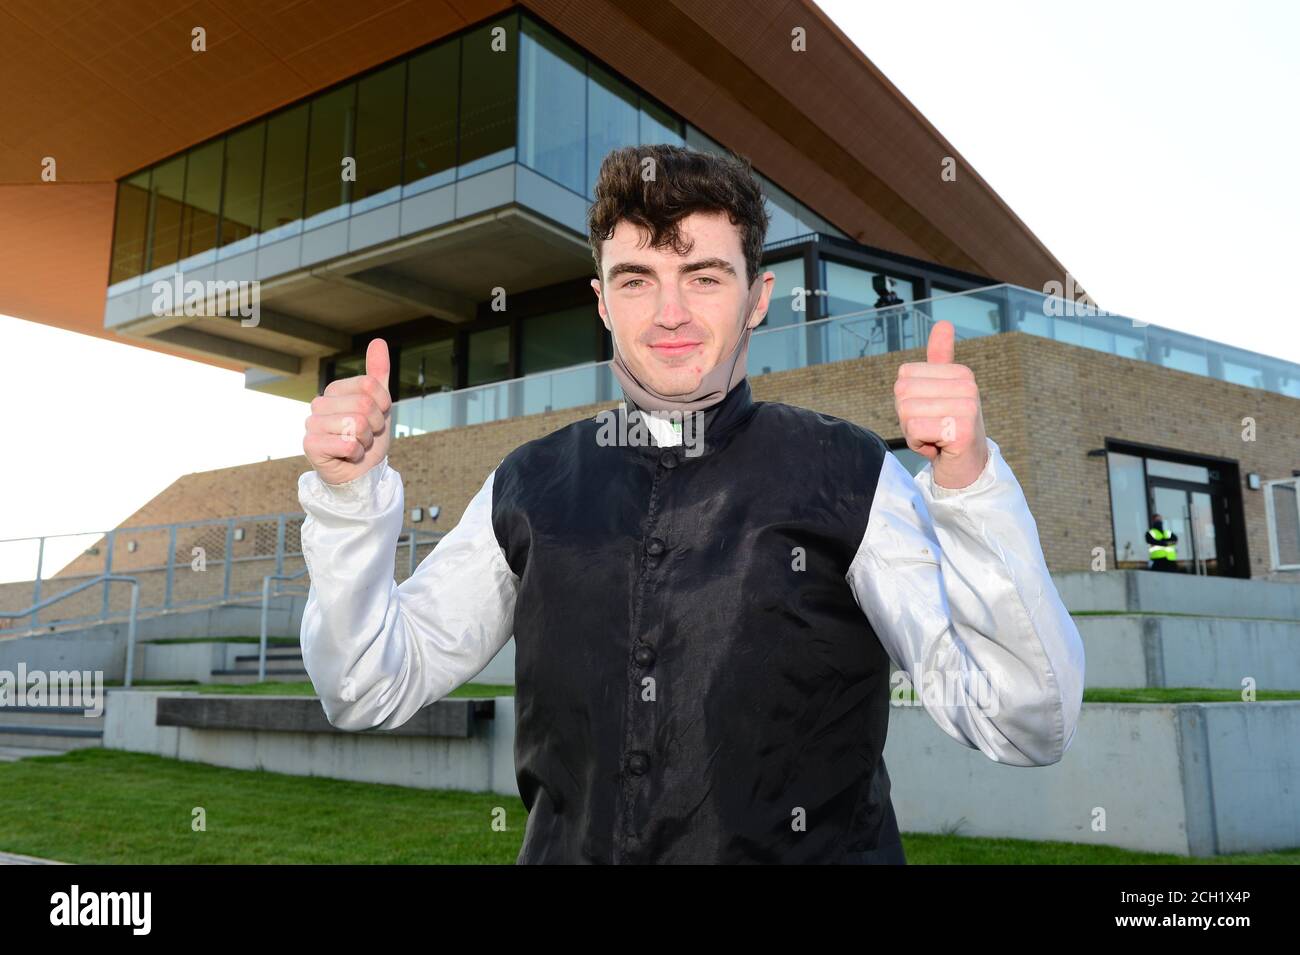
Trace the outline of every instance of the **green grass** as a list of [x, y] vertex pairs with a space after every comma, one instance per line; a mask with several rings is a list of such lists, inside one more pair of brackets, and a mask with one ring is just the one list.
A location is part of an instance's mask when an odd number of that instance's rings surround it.
[[[1174, 688], [1093, 688], [1084, 690], [1084, 702], [1101, 703], [1166, 703], [1243, 702], [1241, 689], [1223, 689], [1178, 687]], [[1255, 694], [1258, 701], [1281, 700], [1300, 700], [1300, 691], [1257, 690]]]
[[[68, 862], [96, 864], [357, 863], [514, 863], [521, 844], [526, 815], [518, 797], [420, 789], [224, 768], [142, 754], [94, 748], [50, 757], [31, 757], [0, 766], [0, 849]], [[206, 832], [191, 831], [192, 812], [196, 806], [206, 810]], [[504, 808], [507, 831], [494, 831], [491, 825], [494, 808]]]
[[[514, 864], [521, 844], [527, 816], [517, 796], [430, 790], [224, 768], [144, 754], [94, 748], [0, 764], [0, 845], [4, 851], [83, 864], [399, 863]], [[1300, 864], [1300, 850], [1199, 859], [1069, 843], [904, 833], [904, 849], [911, 864]], [[206, 831], [191, 831], [192, 810], [199, 806], [206, 811]], [[496, 810], [504, 810], [505, 831], [495, 831], [491, 824]]]

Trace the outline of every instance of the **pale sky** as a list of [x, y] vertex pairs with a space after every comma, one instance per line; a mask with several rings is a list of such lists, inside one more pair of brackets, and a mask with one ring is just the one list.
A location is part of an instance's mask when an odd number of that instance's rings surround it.
[[[1294, 166], [1300, 152], [1296, 96], [1300, 89], [1300, 58], [1286, 47], [1300, 37], [1300, 6], [1283, 0], [1225, 3], [1090, 0], [1068, 3], [912, 0], [902, 3], [822, 0], [821, 7], [960, 152], [1106, 310], [1300, 363], [1295, 288], [1300, 195]], [[0, 483], [0, 539], [114, 527], [184, 474], [299, 454], [308, 405], [245, 390], [241, 375], [0, 315], [0, 353], [7, 357], [0, 398], [16, 429]], [[35, 548], [0, 543], [0, 580], [31, 579]], [[50, 563], [60, 566], [89, 542], [82, 540], [58, 550]]]

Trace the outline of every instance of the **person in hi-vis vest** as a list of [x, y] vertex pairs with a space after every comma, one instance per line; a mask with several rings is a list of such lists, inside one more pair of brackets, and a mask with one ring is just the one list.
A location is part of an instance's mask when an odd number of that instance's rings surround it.
[[1146, 533], [1145, 537], [1149, 547], [1149, 569], [1159, 571], [1178, 571], [1175, 545], [1178, 539], [1176, 533], [1165, 530], [1162, 515], [1154, 514], [1152, 520], [1152, 526]]

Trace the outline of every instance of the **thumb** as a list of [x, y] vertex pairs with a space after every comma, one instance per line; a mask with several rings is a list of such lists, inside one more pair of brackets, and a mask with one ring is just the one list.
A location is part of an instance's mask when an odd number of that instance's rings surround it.
[[935, 323], [931, 330], [927, 345], [927, 363], [950, 363], [954, 361], [955, 326], [947, 320], [942, 320]]
[[379, 337], [369, 343], [366, 355], [366, 374], [375, 377], [387, 389], [389, 385], [390, 362], [388, 349], [385, 341]]

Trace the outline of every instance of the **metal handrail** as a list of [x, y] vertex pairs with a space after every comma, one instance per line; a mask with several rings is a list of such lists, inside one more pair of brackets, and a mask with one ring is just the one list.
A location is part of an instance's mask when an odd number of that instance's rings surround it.
[[[269, 602], [273, 597], [309, 593], [310, 590], [286, 590], [273, 593], [273, 581], [293, 581], [308, 573], [308, 567], [293, 574], [276, 574], [264, 576], [263, 583], [259, 647], [258, 682], [266, 682], [266, 656], [268, 648], [269, 614]], [[417, 548], [420, 543], [426, 543], [432, 540], [435, 544], [445, 536], [445, 532], [427, 532], [423, 538], [418, 530], [412, 529], [404, 533], [408, 539], [404, 543], [408, 544], [408, 577], [414, 575]]]
[[272, 582], [277, 580], [288, 581], [297, 579], [308, 572], [307, 567], [294, 574], [275, 574], [264, 577], [263, 582], [259, 650], [258, 683], [266, 681], [266, 659], [268, 640], [269, 618], [269, 602], [272, 596], [280, 596], [305, 592], [303, 591], [282, 591], [276, 594], [272, 594]]
[[[0, 546], [36, 542], [37, 552], [31, 599], [39, 609], [49, 605], [42, 597], [47, 542], [62, 538], [89, 537], [98, 535], [92, 547], [82, 553], [103, 548], [106, 553], [102, 570], [86, 582], [93, 584], [102, 582], [103, 576], [114, 572], [114, 558], [119, 538], [143, 537], [148, 532], [167, 532], [165, 564], [134, 565], [129, 568], [138, 580], [153, 574], [166, 574], [162, 603], [142, 608], [149, 611], [161, 611], [227, 602], [233, 598], [256, 594], [232, 590], [232, 570], [236, 565], [254, 561], [273, 561], [276, 573], [283, 572], [286, 558], [301, 558], [301, 550], [288, 550], [286, 540], [289, 525], [306, 519], [304, 512], [280, 512], [114, 528], [106, 532], [95, 531], [3, 539]], [[206, 599], [177, 599], [174, 593], [179, 535], [212, 527], [225, 526], [224, 555], [213, 563], [221, 568], [219, 583], [221, 593]], [[235, 555], [235, 531], [238, 526], [275, 523], [275, 552]], [[98, 612], [83, 616], [62, 618], [54, 622], [61, 624], [91, 624], [110, 619], [109, 589], [105, 587], [102, 604]], [[38, 611], [19, 614], [0, 611], [0, 618], [15, 619], [30, 616], [30, 629], [41, 623]], [[61, 583], [82, 579], [86, 574], [63, 574], [56, 579]], [[0, 625], [0, 634], [10, 635], [18, 628]], [[77, 587], [73, 592], [79, 592], [86, 587]]]
[[88, 581], [37, 603], [22, 611], [4, 616], [14, 619], [30, 616], [34, 617], [42, 609], [74, 594], [93, 586], [118, 582], [130, 583], [132, 585], [128, 629], [128, 637], [124, 686], [129, 688], [132, 684], [140, 586], [138, 579], [131, 576], [105, 574], [93, 580]]
[[409, 536], [408, 540], [404, 542], [408, 545], [408, 577], [413, 576], [416, 568], [416, 550], [419, 543], [432, 541], [434, 545], [444, 537], [446, 532], [425, 532], [429, 535], [421, 541], [419, 537], [420, 532], [413, 529], [408, 532]]

